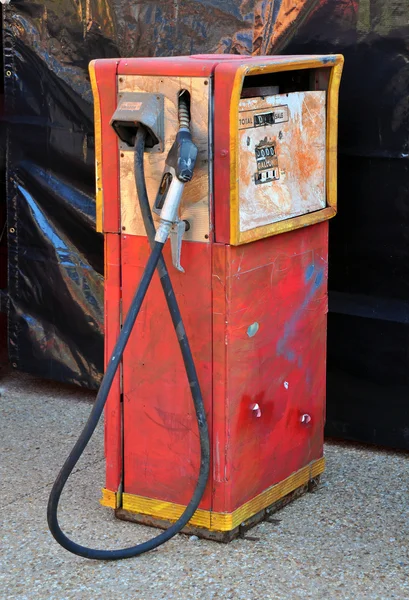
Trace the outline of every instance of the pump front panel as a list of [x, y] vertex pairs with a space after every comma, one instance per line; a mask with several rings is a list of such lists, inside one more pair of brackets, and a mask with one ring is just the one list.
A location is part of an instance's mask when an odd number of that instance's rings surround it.
[[324, 91], [308, 91], [263, 97], [240, 99], [238, 122], [239, 136], [239, 225], [242, 232], [321, 209], [326, 207], [325, 186], [326, 132], [326, 95]]
[[[155, 274], [124, 355], [123, 365], [124, 467], [124, 507], [131, 508], [135, 505], [134, 496], [157, 499], [181, 505], [187, 504], [194, 488], [200, 463], [200, 449], [194, 408], [182, 358], [158, 275]], [[171, 272], [172, 281], [192, 350], [208, 417], [211, 435], [212, 393], [212, 301], [211, 278], [211, 246], [207, 243], [188, 242], [183, 249], [184, 264], [189, 265], [185, 273]], [[149, 256], [149, 245], [146, 237], [123, 234], [122, 239], [122, 288], [123, 308], [126, 313]], [[211, 486], [209, 486], [201, 504], [202, 508], [211, 509]], [[164, 254], [168, 269], [172, 268], [170, 249], [167, 244]]]

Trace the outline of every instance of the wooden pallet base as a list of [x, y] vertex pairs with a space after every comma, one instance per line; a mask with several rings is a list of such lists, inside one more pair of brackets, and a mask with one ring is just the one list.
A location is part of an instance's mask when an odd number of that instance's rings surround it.
[[[189, 535], [195, 535], [202, 538], [223, 543], [227, 543], [238, 537], [242, 536], [253, 527], [307, 492], [315, 491], [321, 476], [317, 476], [280, 499], [251, 517], [234, 529], [230, 531], [214, 531], [199, 527], [188, 525], [180, 532]], [[129, 511], [122, 508], [115, 509], [115, 514], [118, 519], [135, 522], [141, 524], [162, 529], [166, 529], [172, 524], [168, 521], [162, 520], [154, 517]]]

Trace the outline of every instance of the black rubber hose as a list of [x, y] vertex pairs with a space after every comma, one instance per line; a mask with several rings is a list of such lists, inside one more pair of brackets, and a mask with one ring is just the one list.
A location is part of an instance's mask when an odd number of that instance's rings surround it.
[[[186, 371], [196, 413], [201, 451], [201, 463], [197, 487], [201, 492], [199, 503], [205, 489], [210, 468], [210, 446], [207, 421], [201, 391], [195, 366], [190, 346], [178, 304], [165, 261], [161, 254], [158, 264], [158, 272], [165, 297], [179, 344]], [[145, 133], [144, 128], [139, 126], [135, 141], [134, 166], [136, 185], [140, 208], [145, 228], [152, 249], [155, 243], [155, 229], [146, 188], [144, 169], [144, 155]]]
[[[47, 518], [50, 531], [58, 543], [70, 552], [86, 558], [102, 560], [115, 560], [134, 557], [151, 550], [166, 542], [182, 530], [194, 514], [202, 498], [208, 478], [210, 462], [209, 455], [209, 440], [206, 416], [195, 367], [177, 303], [162, 254], [163, 245], [153, 241], [151, 227], [147, 228], [152, 247], [152, 251], [127, 315], [122, 329], [109, 362], [93, 408], [85, 426], [52, 487], [47, 508]], [[157, 265], [164, 291], [170, 294], [166, 297], [181, 349], [196, 411], [201, 449], [201, 461], [198, 481], [191, 500], [178, 520], [166, 530], [152, 539], [140, 544], [123, 549], [113, 550], [101, 550], [89, 548], [75, 543], [66, 536], [59, 526], [57, 514], [60, 497], [68, 478], [85, 449], [97, 425], [103, 411], [112, 383], [153, 275]], [[144, 207], [144, 220], [150, 216], [154, 237], [154, 228], [145, 186], [143, 166], [145, 131], [139, 129], [135, 146], [135, 171], [140, 205]]]

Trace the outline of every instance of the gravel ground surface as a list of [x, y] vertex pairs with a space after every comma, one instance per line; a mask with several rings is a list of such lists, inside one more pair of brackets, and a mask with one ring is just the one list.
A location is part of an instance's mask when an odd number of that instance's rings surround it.
[[[6, 599], [48, 600], [118, 598], [137, 600], [173, 599], [280, 600], [302, 598], [360, 600], [409, 599], [409, 554], [408, 455], [349, 445], [326, 444], [327, 469], [320, 488], [277, 513], [279, 524], [262, 523], [251, 532], [257, 541], [241, 539], [224, 545], [180, 535], [156, 551], [138, 558], [114, 563], [88, 561], [69, 554], [56, 544], [46, 528], [46, 505], [51, 484], [74, 442], [89, 412], [94, 396], [81, 390], [42, 381], [30, 376], [3, 372], [1, 387], [1, 474], [0, 503], [2, 514], [0, 597]], [[111, 511], [100, 506], [98, 502], [104, 479], [103, 432], [100, 427], [72, 477], [62, 499], [61, 520], [68, 533], [80, 543], [110, 547], [129, 545], [149, 538], [154, 533], [152, 529], [115, 520]]]

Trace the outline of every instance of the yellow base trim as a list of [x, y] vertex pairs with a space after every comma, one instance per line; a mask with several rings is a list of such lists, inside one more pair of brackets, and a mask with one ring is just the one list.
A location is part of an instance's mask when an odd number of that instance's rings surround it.
[[244, 232], [238, 231], [238, 245], [251, 242], [271, 236], [288, 232], [293, 230], [312, 225], [331, 219], [336, 215], [336, 210], [328, 205], [326, 208], [302, 215], [290, 218], [267, 225], [258, 227]]
[[103, 488], [102, 491], [102, 497], [100, 500], [100, 504], [103, 506], [115, 509], [116, 507], [117, 509], [117, 493], [107, 489]]
[[[190, 525], [205, 528], [212, 531], [231, 531], [256, 514], [279, 500], [317, 476], [323, 472], [325, 467], [325, 458], [323, 457], [294, 473], [284, 480], [272, 486], [231, 513], [220, 513], [199, 509], [195, 513], [189, 523]], [[122, 493], [122, 508], [131, 512], [147, 515], [161, 520], [173, 522], [177, 520], [185, 509], [183, 505], [173, 503], [131, 494]], [[101, 504], [115, 508], [116, 500], [116, 494], [103, 489], [103, 497]]]

